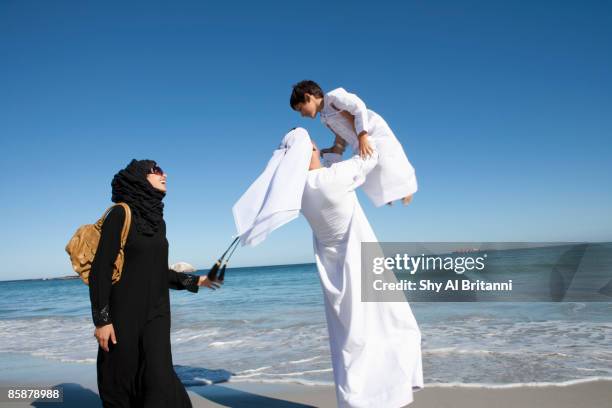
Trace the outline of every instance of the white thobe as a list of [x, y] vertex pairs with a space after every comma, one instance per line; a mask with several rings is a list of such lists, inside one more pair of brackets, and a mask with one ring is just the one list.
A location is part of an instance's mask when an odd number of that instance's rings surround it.
[[[368, 109], [363, 101], [356, 95], [348, 92], [342, 88], [338, 88], [324, 95], [323, 107], [320, 113], [321, 121], [338, 136], [346, 141], [356, 153], [359, 144], [357, 135], [363, 131], [367, 131], [371, 142], [378, 151], [380, 156], [377, 166], [372, 170], [361, 188], [376, 206], [381, 206], [389, 202], [403, 198], [417, 192], [418, 186], [414, 168], [408, 159], [400, 143], [384, 119], [374, 111]], [[347, 111], [352, 116], [346, 115]]]
[[423, 388], [423, 378], [421, 360], [421, 334], [408, 302], [361, 302], [361, 243], [378, 241], [358, 201], [354, 189], [362, 183], [367, 173], [375, 167], [378, 157], [376, 152], [372, 158], [364, 160], [356, 156], [327, 168], [323, 167], [309, 172], [302, 199], [302, 212], [312, 228], [316, 263], [323, 291], [331, 354], [338, 406], [358, 408], [364, 407], [389, 408], [401, 407], [413, 401], [413, 389]]

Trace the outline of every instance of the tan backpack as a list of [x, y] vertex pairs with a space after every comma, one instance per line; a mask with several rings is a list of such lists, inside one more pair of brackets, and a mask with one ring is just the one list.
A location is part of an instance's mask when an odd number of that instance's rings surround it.
[[120, 281], [124, 260], [124, 248], [130, 228], [131, 220], [131, 212], [129, 206], [125, 203], [117, 203], [107, 209], [101, 218], [94, 224], [87, 224], [79, 227], [66, 246], [65, 250], [69, 254], [73, 269], [78, 273], [85, 284], [89, 285], [89, 276], [91, 268], [100, 239], [103, 222], [111, 209], [120, 204], [125, 210], [126, 215], [121, 235], [121, 242], [120, 249], [114, 264], [112, 278], [112, 285]]

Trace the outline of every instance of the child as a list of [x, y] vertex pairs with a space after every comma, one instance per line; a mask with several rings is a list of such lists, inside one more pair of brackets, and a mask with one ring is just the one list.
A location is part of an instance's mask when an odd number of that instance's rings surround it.
[[341, 155], [344, 151], [346, 144], [350, 144], [354, 152], [358, 152], [362, 157], [372, 154], [372, 143], [379, 153], [379, 162], [375, 169], [370, 173], [362, 187], [364, 191], [377, 207], [401, 199], [405, 206], [412, 200], [412, 196], [417, 190], [417, 182], [414, 168], [408, 160], [401, 145], [383, 118], [372, 110], [367, 109], [365, 103], [358, 97], [340, 87], [325, 94], [315, 81], [306, 80], [294, 85], [290, 100], [290, 106], [304, 117], [315, 118], [318, 112], [322, 121], [336, 136], [334, 146], [328, 149], [322, 149], [320, 153], [336, 153]]

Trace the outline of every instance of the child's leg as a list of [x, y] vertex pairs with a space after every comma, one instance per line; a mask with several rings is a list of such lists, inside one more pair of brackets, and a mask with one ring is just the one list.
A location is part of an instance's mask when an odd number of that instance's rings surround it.
[[[402, 197], [402, 202], [404, 206], [409, 205], [413, 198], [413, 194], [412, 194], [403, 198]], [[393, 201], [391, 201], [386, 204], [389, 206], [393, 206]]]
[[404, 206], [409, 205], [413, 198], [413, 194], [412, 194], [408, 196], [407, 196], [402, 199], [402, 202]]

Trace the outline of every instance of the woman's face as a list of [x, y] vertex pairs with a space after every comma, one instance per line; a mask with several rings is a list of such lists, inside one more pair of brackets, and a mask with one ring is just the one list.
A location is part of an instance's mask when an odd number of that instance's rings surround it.
[[154, 188], [161, 191], [166, 192], [167, 190], [166, 183], [167, 179], [167, 175], [158, 165], [152, 168], [147, 176], [147, 179]]

